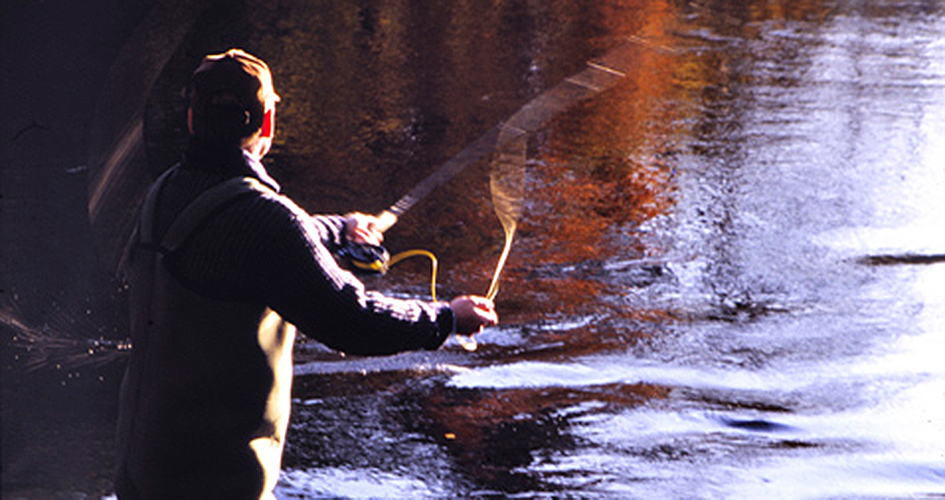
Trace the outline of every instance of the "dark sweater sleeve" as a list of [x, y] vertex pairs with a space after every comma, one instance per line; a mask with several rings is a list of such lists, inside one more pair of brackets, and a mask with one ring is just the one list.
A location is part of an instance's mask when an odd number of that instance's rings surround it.
[[448, 303], [394, 298], [366, 290], [360, 280], [337, 264], [329, 248], [342, 243], [343, 220], [339, 217], [324, 216], [312, 217], [282, 195], [266, 194], [241, 200], [217, 215], [202, 228], [174, 260], [172, 272], [206, 293], [263, 302], [306, 335], [342, 352], [359, 355], [379, 355], [419, 349], [435, 349], [442, 344], [454, 328], [453, 315]]

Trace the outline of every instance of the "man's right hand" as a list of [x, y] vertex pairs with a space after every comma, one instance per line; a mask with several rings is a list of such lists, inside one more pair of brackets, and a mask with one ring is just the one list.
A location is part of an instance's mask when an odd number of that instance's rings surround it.
[[357, 212], [345, 214], [344, 219], [345, 223], [344, 230], [345, 238], [352, 243], [362, 245], [371, 245], [378, 246], [382, 244], [384, 237], [382, 232], [388, 228], [382, 226], [381, 219], [375, 216]]
[[454, 298], [450, 303], [454, 316], [456, 327], [456, 333], [464, 335], [471, 335], [482, 331], [484, 326], [492, 326], [498, 324], [498, 317], [494, 307], [493, 301], [481, 296], [469, 295], [465, 295]]

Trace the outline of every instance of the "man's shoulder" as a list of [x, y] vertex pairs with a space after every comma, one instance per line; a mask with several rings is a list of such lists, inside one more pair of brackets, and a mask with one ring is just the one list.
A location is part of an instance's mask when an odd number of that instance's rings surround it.
[[[223, 176], [217, 173], [177, 167], [167, 177], [166, 186], [162, 191], [162, 198], [168, 202], [164, 207], [175, 214], [176, 219], [183, 217], [202, 220], [215, 220], [229, 225], [235, 223], [239, 225], [251, 226], [260, 219], [264, 219], [271, 223], [276, 219], [295, 220], [305, 213], [295, 202], [278, 192], [273, 186], [251, 175]], [[152, 190], [158, 189], [159, 181]]]
[[251, 209], [276, 213], [295, 219], [308, 217], [308, 213], [289, 197], [273, 190], [264, 184], [255, 179], [247, 177], [239, 180], [230, 181], [241, 185], [235, 188], [235, 191], [242, 191], [243, 195], [239, 201], [249, 204]]
[[285, 241], [287, 239], [309, 239], [313, 230], [312, 225], [312, 217], [291, 198], [249, 178], [232, 181], [235, 186], [219, 188], [223, 190], [232, 190], [232, 198], [221, 209], [217, 210], [216, 223], [221, 225], [223, 230], [241, 232], [256, 239]]

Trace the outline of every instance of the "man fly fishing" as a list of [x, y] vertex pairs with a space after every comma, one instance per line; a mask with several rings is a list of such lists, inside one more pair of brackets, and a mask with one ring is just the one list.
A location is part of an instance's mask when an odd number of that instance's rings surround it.
[[267, 64], [248, 53], [236, 49], [206, 57], [193, 74], [189, 92], [188, 124], [191, 135], [184, 159], [155, 182], [146, 199], [125, 259], [130, 291], [133, 352], [121, 387], [116, 491], [120, 500], [208, 498], [245, 499], [273, 498], [289, 416], [295, 327], [333, 349], [357, 355], [381, 355], [410, 350], [438, 348], [451, 333], [470, 335], [498, 322], [492, 301], [480, 296], [461, 296], [448, 302], [395, 299], [366, 289], [354, 275], [340, 267], [332, 255], [350, 245], [380, 245], [385, 227], [376, 217], [356, 213], [343, 216], [311, 216], [279, 192], [279, 186], [259, 163], [269, 150], [275, 130], [275, 107], [278, 100]]

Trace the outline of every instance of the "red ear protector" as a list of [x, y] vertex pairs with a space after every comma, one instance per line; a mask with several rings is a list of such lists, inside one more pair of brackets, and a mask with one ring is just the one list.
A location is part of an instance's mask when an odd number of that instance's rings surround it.
[[[274, 107], [264, 112], [262, 125], [261, 136], [264, 137], [272, 137], [273, 133], [274, 117], [273, 119]], [[249, 120], [250, 116], [247, 110], [247, 120]]]

